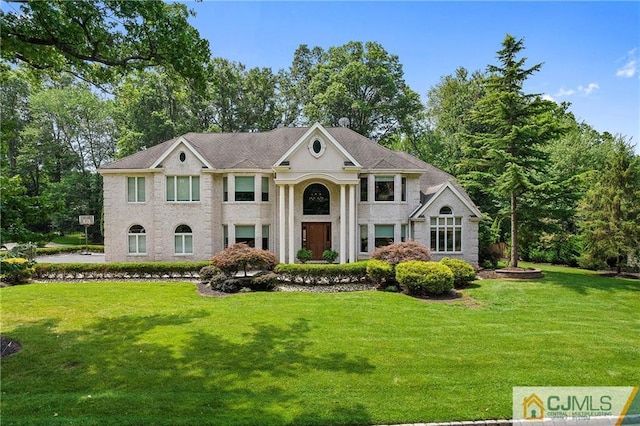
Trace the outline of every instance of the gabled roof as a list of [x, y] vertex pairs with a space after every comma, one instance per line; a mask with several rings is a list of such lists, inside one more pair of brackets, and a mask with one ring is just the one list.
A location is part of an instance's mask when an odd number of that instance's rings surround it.
[[[260, 169], [271, 170], [278, 160], [294, 146], [312, 127], [299, 127], [293, 128], [285, 127], [266, 132], [228, 133], [188, 133], [104, 166], [103, 170], [137, 170], [149, 168], [165, 155], [178, 140], [183, 140], [209, 163], [213, 169], [232, 169], [243, 168], [242, 160], [249, 160]], [[392, 151], [347, 128], [322, 128], [334, 140], [355, 160], [354, 164], [359, 164], [363, 170], [378, 170], [377, 164], [384, 160], [384, 168], [394, 170], [414, 170], [421, 173], [421, 165], [411, 160], [409, 155]]]

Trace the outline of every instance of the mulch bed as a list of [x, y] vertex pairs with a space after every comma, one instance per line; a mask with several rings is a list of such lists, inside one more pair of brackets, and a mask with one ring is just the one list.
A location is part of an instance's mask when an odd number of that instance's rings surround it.
[[18, 341], [2, 336], [0, 336], [0, 358], [5, 358], [21, 350], [22, 346]]

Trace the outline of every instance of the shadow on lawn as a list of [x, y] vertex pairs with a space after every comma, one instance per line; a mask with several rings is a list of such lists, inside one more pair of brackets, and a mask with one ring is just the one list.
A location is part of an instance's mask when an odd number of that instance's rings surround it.
[[609, 292], [628, 291], [640, 291], [640, 281], [628, 278], [618, 278], [602, 276], [595, 274], [589, 274], [565, 271], [560, 272], [544, 270], [545, 278], [541, 283], [548, 282], [555, 285], [559, 285], [583, 295], [588, 294], [593, 291], [605, 291]]
[[297, 424], [371, 424], [370, 416], [362, 405], [331, 399], [333, 389], [320, 389], [327, 395], [325, 404], [305, 399], [304, 388], [314, 388], [309, 395], [319, 395], [316, 386], [327, 386], [328, 381], [320, 384], [306, 383], [302, 389], [293, 390], [285, 385], [287, 380], [303, 381], [304, 376], [318, 371], [359, 375], [372, 373], [375, 368], [367, 359], [340, 352], [314, 354], [308, 334], [311, 329], [310, 321], [301, 318], [288, 325], [253, 324], [253, 331], [236, 340], [228, 339], [214, 332], [184, 332], [185, 327], [204, 319], [210, 313], [197, 312], [188, 316], [155, 315], [146, 317], [128, 316], [101, 319], [92, 326], [75, 331], [57, 331], [59, 323], [53, 319], [16, 327], [10, 335], [21, 341], [24, 351], [3, 362], [3, 420], [12, 423], [47, 422], [54, 416], [58, 422], [72, 421], [87, 424]]

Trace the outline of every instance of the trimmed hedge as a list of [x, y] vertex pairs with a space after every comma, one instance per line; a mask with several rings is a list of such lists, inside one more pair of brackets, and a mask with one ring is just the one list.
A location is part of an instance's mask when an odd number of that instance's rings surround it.
[[368, 276], [370, 280], [378, 285], [382, 285], [384, 282], [388, 281], [393, 280], [394, 276], [394, 269], [392, 265], [385, 261], [376, 259], [372, 259], [367, 262], [366, 271]]
[[396, 278], [402, 289], [412, 295], [418, 296], [443, 294], [453, 288], [454, 280], [454, 275], [450, 268], [445, 265], [438, 262], [412, 261], [408, 261], [396, 265]]
[[17, 284], [27, 282], [32, 277], [33, 271], [33, 262], [25, 258], [19, 257], [15, 257], [11, 258], [3, 258], [0, 262], [0, 280], [10, 284]]
[[[44, 255], [53, 255], [65, 253], [75, 253], [84, 252], [85, 246], [72, 245], [70, 246], [61, 246], [51, 247], [37, 248], [37, 255], [41, 256]], [[98, 253], [104, 253], [104, 245], [88, 245], [88, 251]]]
[[285, 279], [293, 283], [308, 285], [335, 285], [346, 281], [351, 282], [359, 282], [367, 280], [367, 261], [360, 261], [360, 262], [341, 264], [278, 264], [275, 269], [275, 272]]
[[141, 278], [190, 278], [198, 277], [198, 271], [209, 264], [208, 260], [200, 262], [126, 262], [104, 263], [39, 263], [35, 265], [33, 277], [37, 279], [84, 279], [91, 278], [98, 279]]

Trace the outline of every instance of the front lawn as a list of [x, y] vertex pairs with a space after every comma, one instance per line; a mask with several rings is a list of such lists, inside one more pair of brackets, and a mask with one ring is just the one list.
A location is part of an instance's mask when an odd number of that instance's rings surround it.
[[597, 277], [587, 272], [557, 267], [546, 267], [546, 279], [527, 282], [481, 280], [464, 291], [467, 297], [453, 302], [428, 302], [393, 293], [369, 292], [331, 294], [289, 293], [249, 293], [220, 298], [199, 297], [192, 283], [143, 283], [37, 284], [2, 288], [2, 335], [21, 341], [23, 351], [2, 360], [2, 424], [146, 424], [285, 425], [378, 424], [510, 418], [512, 386], [627, 386], [640, 384], [640, 281]]

